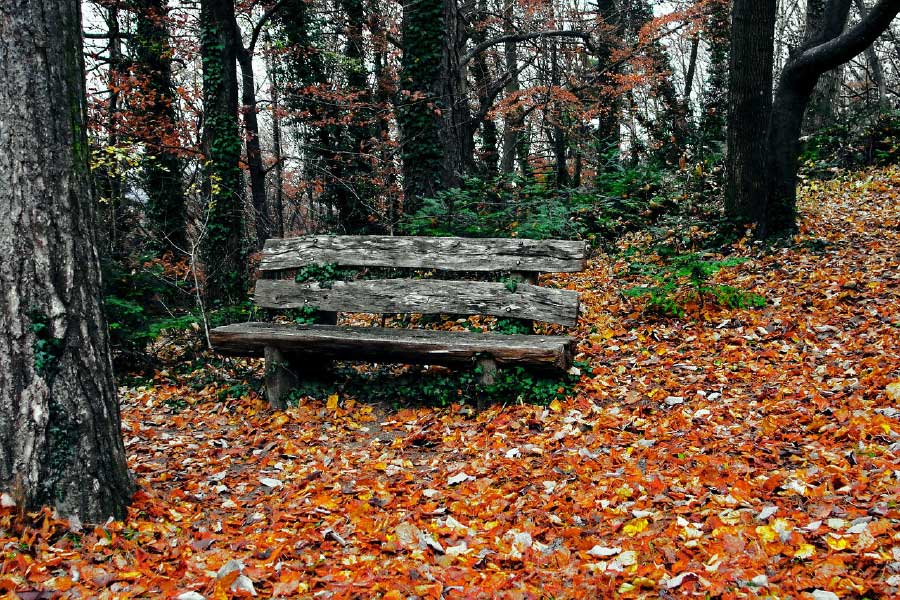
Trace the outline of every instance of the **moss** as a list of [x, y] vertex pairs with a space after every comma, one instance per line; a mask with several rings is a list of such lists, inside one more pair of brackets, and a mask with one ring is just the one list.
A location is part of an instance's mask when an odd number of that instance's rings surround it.
[[50, 321], [48, 316], [39, 309], [33, 308], [27, 314], [31, 322], [31, 328], [34, 338], [32, 345], [34, 368], [38, 375], [46, 379], [52, 378], [63, 350], [63, 340], [52, 336], [50, 330]]

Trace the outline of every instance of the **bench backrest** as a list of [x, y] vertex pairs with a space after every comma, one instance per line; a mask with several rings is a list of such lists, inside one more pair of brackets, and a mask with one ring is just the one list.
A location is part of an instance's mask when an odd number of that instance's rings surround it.
[[[524, 277], [537, 272], [576, 272], [585, 269], [588, 248], [584, 242], [561, 240], [438, 238], [392, 236], [320, 236], [266, 240], [259, 269], [265, 275], [317, 264], [334, 264], [344, 267], [374, 267], [476, 272], [511, 272]], [[573, 326], [578, 319], [578, 292], [540, 287], [526, 283], [511, 285], [501, 282], [469, 281], [451, 281], [440, 279], [377, 279], [334, 282], [326, 286], [317, 283], [261, 278], [256, 285], [256, 303], [264, 308], [285, 309], [308, 306], [324, 311], [382, 313], [462, 314], [522, 318]]]

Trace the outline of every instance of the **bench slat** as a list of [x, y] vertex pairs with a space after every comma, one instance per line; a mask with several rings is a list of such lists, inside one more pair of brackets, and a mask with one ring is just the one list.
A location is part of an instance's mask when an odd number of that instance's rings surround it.
[[406, 236], [329, 236], [319, 235], [283, 239], [277, 238], [266, 240], [259, 268], [262, 272], [303, 267], [310, 264], [325, 264], [334, 263], [344, 266], [388, 267], [458, 271], [578, 272], [585, 269], [587, 254], [587, 244], [581, 241], [512, 239], [506, 238], [430, 238]]
[[283, 351], [310, 354], [320, 359], [365, 360], [382, 363], [401, 363], [454, 365], [470, 363], [480, 355], [490, 355], [497, 363], [511, 365], [527, 365], [539, 367], [567, 369], [572, 365], [574, 338], [563, 336], [511, 335], [368, 327], [343, 327], [324, 325], [305, 325], [258, 323], [254, 322], [224, 326], [211, 330], [210, 336], [214, 349], [221, 353], [237, 355], [263, 355], [265, 346], [276, 347]]
[[527, 284], [519, 284], [513, 293], [503, 283], [422, 279], [390, 279], [386, 280], [363, 280], [333, 283], [331, 288], [323, 289], [316, 283], [300, 283], [284, 280], [258, 280], [256, 286], [255, 303], [263, 308], [286, 309], [311, 306], [324, 311], [375, 313], [407, 313], [485, 315], [530, 319], [569, 326], [576, 325], [579, 306], [579, 294], [574, 291], [540, 287]]

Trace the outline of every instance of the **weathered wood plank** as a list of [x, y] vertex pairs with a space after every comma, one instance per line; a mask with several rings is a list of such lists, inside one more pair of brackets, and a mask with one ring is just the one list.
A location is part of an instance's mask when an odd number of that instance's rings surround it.
[[536, 240], [505, 238], [434, 238], [403, 236], [326, 236], [320, 235], [266, 240], [259, 269], [265, 271], [298, 268], [306, 265], [334, 263], [346, 266], [392, 267], [457, 271], [480, 271], [578, 272], [584, 270], [587, 257], [586, 242], [563, 240]]
[[363, 360], [384, 363], [440, 364], [445, 365], [468, 364], [487, 355], [500, 364], [566, 369], [572, 365], [574, 339], [566, 336], [508, 335], [481, 333], [381, 328], [255, 323], [244, 323], [216, 328], [209, 333], [214, 349], [221, 353], [236, 355], [262, 355], [266, 346], [276, 347], [286, 352], [309, 355], [320, 359]]
[[422, 279], [390, 279], [333, 282], [329, 289], [312, 282], [300, 283], [282, 280], [257, 280], [255, 301], [261, 308], [286, 309], [310, 306], [326, 311], [381, 313], [464, 314], [530, 319], [569, 326], [576, 325], [579, 308], [579, 294], [575, 291], [545, 288], [527, 284], [518, 284], [513, 292], [503, 283]]

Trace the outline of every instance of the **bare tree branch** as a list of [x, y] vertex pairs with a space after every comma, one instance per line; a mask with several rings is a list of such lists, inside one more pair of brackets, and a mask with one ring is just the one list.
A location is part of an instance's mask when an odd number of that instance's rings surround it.
[[471, 61], [476, 55], [495, 45], [507, 42], [520, 42], [533, 39], [559, 37], [568, 37], [579, 38], [583, 40], [586, 46], [590, 49], [592, 46], [589, 32], [580, 30], [547, 30], [543, 31], [505, 35], [492, 38], [476, 45], [462, 56], [459, 64], [464, 65]]

